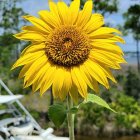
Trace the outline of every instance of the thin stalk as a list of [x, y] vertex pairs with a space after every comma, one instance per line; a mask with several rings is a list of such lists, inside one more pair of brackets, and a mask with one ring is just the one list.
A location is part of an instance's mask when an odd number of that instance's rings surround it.
[[68, 96], [67, 99], [68, 112], [67, 116], [68, 124], [69, 134], [70, 140], [75, 140], [74, 133], [74, 113], [73, 115], [70, 111], [71, 108], [73, 108], [73, 102], [70, 96]]
[[136, 42], [137, 50], [137, 63], [138, 67], [137, 65], [138, 69], [138, 72], [140, 72], [140, 66], [139, 53], [139, 40], [137, 38]]

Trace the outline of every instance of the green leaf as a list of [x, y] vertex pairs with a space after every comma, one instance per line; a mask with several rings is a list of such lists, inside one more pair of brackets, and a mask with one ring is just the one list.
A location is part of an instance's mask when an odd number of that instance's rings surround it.
[[72, 114], [76, 114], [78, 112], [78, 108], [76, 107], [74, 107], [70, 109], [70, 111]]
[[58, 127], [62, 125], [66, 118], [67, 111], [65, 107], [63, 106], [65, 105], [59, 104], [55, 104], [51, 106], [50, 105], [48, 112], [49, 117], [51, 121], [55, 124], [56, 127]]
[[110, 107], [105, 100], [104, 100], [98, 96], [97, 96], [93, 94], [88, 94], [88, 96], [86, 100], [85, 99], [84, 103], [90, 102], [95, 103], [108, 109], [116, 113], [116, 111], [111, 108]]

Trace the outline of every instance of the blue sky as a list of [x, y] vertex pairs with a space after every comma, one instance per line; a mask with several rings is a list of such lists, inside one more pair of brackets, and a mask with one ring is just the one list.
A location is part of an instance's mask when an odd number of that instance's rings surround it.
[[[107, 22], [111, 23], [114, 27], [118, 24], [121, 24], [122, 25], [124, 21], [122, 15], [123, 12], [127, 11], [127, 10], [130, 5], [139, 4], [140, 4], [140, 0], [118, 0], [120, 1], [119, 4], [119, 12], [108, 16], [109, 17], [105, 17], [105, 22]], [[47, 0], [26, 0], [18, 4], [19, 7], [22, 7], [25, 12], [32, 15], [37, 16], [37, 12], [40, 10], [43, 10], [48, 9], [48, 4]], [[121, 46], [124, 51], [135, 51], [136, 49], [135, 44], [136, 44], [131, 35], [130, 35], [126, 37], [123, 38], [125, 38], [126, 44]], [[63, 0], [67, 3], [70, 3], [70, 0]], [[56, 1], [58, 0], [54, 0]]]

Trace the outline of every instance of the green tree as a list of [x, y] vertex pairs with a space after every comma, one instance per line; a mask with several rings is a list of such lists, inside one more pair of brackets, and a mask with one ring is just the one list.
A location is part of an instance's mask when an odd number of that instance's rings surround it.
[[[110, 14], [114, 13], [118, 11], [118, 0], [99, 0], [101, 1], [97, 0], [93, 0], [93, 5], [94, 3], [93, 10], [95, 12], [96, 12], [100, 13], [104, 16], [108, 14]], [[81, 0], [81, 9], [83, 7], [85, 2], [87, 1], [85, 0]]]
[[126, 95], [133, 96], [136, 100], [140, 100], [140, 85], [139, 87], [140, 83], [140, 75], [138, 73], [131, 69], [130, 68], [127, 72], [126, 80], [125, 83], [124, 87], [123, 87], [126, 94]]
[[0, 34], [1, 32], [0, 39], [0, 65], [4, 67], [5, 67], [9, 68], [12, 61], [10, 61], [16, 59], [18, 56], [19, 50], [21, 49], [21, 45], [20, 41], [14, 38], [13, 35], [15, 33], [19, 31], [20, 27], [23, 24], [25, 24], [25, 21], [20, 17], [26, 14], [24, 12], [22, 9], [23, 8], [18, 8], [16, 4], [21, 1], [19, 0], [7, 0], [5, 1], [0, 1], [0, 21], [1, 19], [0, 26]]
[[140, 5], [136, 5], [138, 4], [131, 6], [130, 7], [126, 13], [123, 14], [125, 15], [123, 15], [125, 19], [124, 28], [124, 29], [128, 31], [128, 33], [131, 33], [132, 34], [134, 39], [135, 39], [136, 43], [137, 60], [138, 70], [140, 73], [140, 65], [139, 52], [139, 48], [140, 32], [140, 14], [139, 16], [140, 12]]

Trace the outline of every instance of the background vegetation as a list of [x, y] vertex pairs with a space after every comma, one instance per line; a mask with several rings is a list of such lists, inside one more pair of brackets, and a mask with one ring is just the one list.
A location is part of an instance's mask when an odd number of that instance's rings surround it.
[[[119, 72], [121, 73], [115, 72], [114, 73], [118, 82], [117, 86], [111, 83], [112, 87], [110, 90], [106, 90], [101, 86], [101, 95], [110, 105], [113, 109], [117, 110], [118, 114], [113, 114], [113, 113], [105, 109], [95, 105], [88, 104], [80, 108], [76, 117], [75, 130], [76, 134], [88, 135], [97, 136], [114, 136], [127, 135], [140, 134], [140, 71], [139, 51], [140, 29], [140, 15], [139, 17], [140, 9], [140, 5], [134, 5], [129, 8], [127, 12], [122, 15], [125, 19], [124, 25], [117, 25], [123, 31], [124, 35], [133, 34], [133, 36], [136, 41], [137, 62], [137, 66], [132, 65], [122, 66], [124, 68]], [[49, 126], [55, 127], [49, 120], [47, 114], [48, 107], [50, 103], [50, 93], [47, 93], [43, 98], [39, 97], [39, 94], [37, 93], [33, 95], [30, 88], [26, 89], [22, 89], [22, 80], [17, 79], [18, 75], [18, 69], [11, 72], [10, 69], [14, 61], [18, 58], [20, 53], [23, 49], [28, 43], [21, 42], [12, 36], [14, 33], [19, 31], [21, 26], [27, 23], [20, 17], [26, 14], [22, 9], [16, 5], [21, 1], [17, 0], [7, 0], [5, 1], [0, 1], [0, 78], [6, 83], [13, 93], [18, 94], [23, 94], [26, 96], [22, 101], [23, 103], [41, 125], [41, 126], [45, 128]], [[94, 12], [98, 12], [104, 15], [109, 15], [119, 10], [119, 0], [101, 0], [103, 1], [94, 0]], [[62, 135], [67, 135], [68, 133], [66, 128], [66, 124], [64, 124], [59, 131], [55, 128], [57, 130], [56, 132]], [[81, 7], [83, 7], [85, 0], [81, 0]], [[108, 25], [112, 26], [109, 22]], [[3, 89], [1, 92], [4, 93]]]

